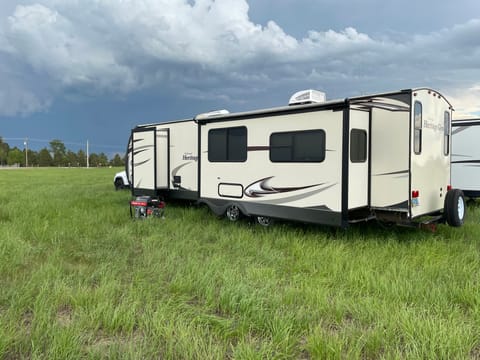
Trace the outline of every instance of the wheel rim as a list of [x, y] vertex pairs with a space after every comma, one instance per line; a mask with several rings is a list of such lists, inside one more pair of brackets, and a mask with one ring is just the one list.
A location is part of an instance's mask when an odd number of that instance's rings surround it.
[[462, 196], [459, 196], [458, 201], [457, 207], [458, 211], [458, 216], [460, 220], [463, 220], [465, 212], [465, 208], [464, 199]]
[[258, 216], [257, 219], [258, 223], [263, 226], [269, 226], [271, 223], [271, 219], [270, 217], [262, 216]]
[[232, 205], [228, 207], [226, 214], [227, 218], [231, 221], [236, 221], [239, 219], [240, 215], [240, 211], [237, 205]]

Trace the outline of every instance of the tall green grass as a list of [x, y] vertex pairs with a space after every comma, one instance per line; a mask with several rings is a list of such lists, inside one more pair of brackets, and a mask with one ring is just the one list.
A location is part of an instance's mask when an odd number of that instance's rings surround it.
[[128, 207], [129, 191], [114, 191], [112, 180], [116, 169], [25, 169], [0, 170], [0, 358], [65, 359], [83, 358], [168, 359], [272, 359], [295, 358], [306, 359], [405, 358], [480, 359], [480, 207], [478, 202], [469, 206], [466, 224], [461, 228], [439, 227], [436, 233], [400, 228], [385, 229], [374, 224], [350, 227], [347, 231], [310, 225], [279, 223], [270, 228], [263, 228], [246, 221], [234, 223], [216, 217], [207, 209], [167, 203], [165, 219], [131, 220]]

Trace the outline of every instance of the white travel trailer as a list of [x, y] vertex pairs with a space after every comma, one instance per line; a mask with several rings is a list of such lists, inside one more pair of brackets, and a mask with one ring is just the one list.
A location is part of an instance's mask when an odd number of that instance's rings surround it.
[[451, 106], [444, 96], [434, 90], [422, 88], [330, 101], [326, 101], [312, 91], [308, 91], [318, 102], [308, 103], [312, 96], [297, 93], [291, 100], [292, 106], [230, 114], [224, 111], [199, 115], [193, 119], [182, 121], [139, 126], [133, 129], [131, 137], [132, 152], [130, 170], [133, 196], [145, 195], [189, 199], [208, 205], [217, 215], [225, 215], [234, 222], [242, 215], [255, 217], [260, 224], [267, 225], [275, 218], [345, 227], [351, 223], [373, 219], [407, 225], [447, 221], [450, 225], [461, 226], [465, 213], [463, 192], [450, 186]]
[[456, 187], [463, 190], [465, 196], [472, 198], [480, 197], [480, 119], [468, 119], [464, 120], [452, 120], [452, 157], [451, 161], [452, 183]]

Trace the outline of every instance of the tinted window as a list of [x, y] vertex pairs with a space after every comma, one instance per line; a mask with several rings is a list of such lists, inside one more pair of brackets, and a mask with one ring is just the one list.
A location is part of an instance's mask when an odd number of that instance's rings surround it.
[[313, 130], [311, 131], [303, 131], [291, 132], [275, 133], [270, 136], [270, 160], [273, 162], [322, 162], [325, 157], [325, 132], [322, 130]]
[[445, 111], [444, 116], [444, 155], [449, 155], [450, 139], [450, 113], [447, 111]]
[[350, 135], [350, 161], [356, 163], [361, 162], [365, 162], [367, 158], [367, 133], [365, 130], [357, 129], [352, 129]]
[[246, 127], [235, 127], [231, 128], [212, 129], [208, 132], [208, 158], [210, 162], [242, 162], [247, 160], [247, 131]]
[[421, 153], [422, 145], [422, 106], [421, 102], [417, 101], [416, 101], [414, 105], [414, 150], [415, 154], [419, 154]]

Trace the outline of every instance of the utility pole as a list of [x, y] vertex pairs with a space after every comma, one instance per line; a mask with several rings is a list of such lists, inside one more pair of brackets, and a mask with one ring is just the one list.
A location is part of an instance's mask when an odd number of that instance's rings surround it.
[[25, 167], [28, 167], [28, 138], [25, 138], [24, 144], [25, 146]]
[[87, 138], [86, 154], [86, 160], [87, 168], [89, 168], [89, 142]]

